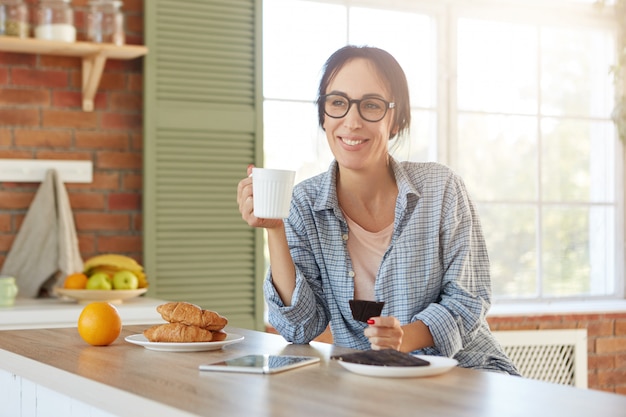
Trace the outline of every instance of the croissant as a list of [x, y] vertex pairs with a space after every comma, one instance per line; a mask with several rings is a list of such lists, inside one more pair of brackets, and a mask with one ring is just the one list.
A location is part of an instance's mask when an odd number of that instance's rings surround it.
[[206, 330], [217, 331], [222, 329], [227, 325], [228, 321], [226, 318], [213, 311], [203, 309], [196, 305], [185, 302], [170, 302], [158, 306], [157, 310], [161, 315], [163, 319], [171, 323], [180, 323], [192, 326], [196, 326]]
[[166, 323], [168, 324], [155, 325], [143, 331], [144, 336], [151, 342], [174, 342], [178, 343], [195, 342], [209, 342], [213, 340], [213, 335], [211, 331], [194, 326], [190, 326], [180, 323]]
[[213, 342], [217, 342], [225, 340], [227, 337], [227, 333], [223, 331], [219, 330], [221, 331], [213, 331], [212, 334], [213, 338], [212, 340]]

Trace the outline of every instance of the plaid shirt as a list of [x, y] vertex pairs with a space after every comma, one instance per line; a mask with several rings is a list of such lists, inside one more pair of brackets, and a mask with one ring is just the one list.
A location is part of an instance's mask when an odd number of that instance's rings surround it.
[[[434, 346], [412, 353], [453, 357], [463, 366], [517, 374], [516, 370], [490, 332], [485, 317], [490, 306], [491, 290], [488, 256], [479, 220], [461, 178], [445, 166], [435, 163], [398, 162], [391, 158], [391, 163], [399, 190], [395, 208], [394, 229], [390, 245], [384, 255], [376, 278], [375, 289], [376, 300], [385, 302], [382, 316], [395, 316], [403, 325], [420, 319], [427, 325], [434, 339]], [[297, 184], [294, 190], [289, 217], [285, 222], [287, 238], [296, 269], [296, 285], [291, 307], [283, 304], [272, 283], [271, 267], [263, 285], [269, 312], [269, 321], [289, 342], [307, 343], [322, 333], [330, 322], [335, 345], [365, 350], [371, 347], [363, 332], [367, 324], [353, 320], [349, 302], [355, 293], [351, 261], [346, 246], [349, 230], [338, 203], [336, 188], [337, 165], [334, 161], [328, 171]]]

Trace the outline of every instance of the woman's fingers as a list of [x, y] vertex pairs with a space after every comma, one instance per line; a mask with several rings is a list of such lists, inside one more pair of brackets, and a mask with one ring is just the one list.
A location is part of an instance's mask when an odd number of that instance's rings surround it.
[[253, 214], [253, 188], [251, 175], [254, 165], [250, 164], [247, 168], [247, 172], [248, 176], [239, 182], [237, 188], [237, 201], [239, 210], [243, 220], [247, 222], [251, 226], [258, 226], [259, 221]]
[[237, 194], [237, 201], [239, 206], [240, 212], [241, 210], [243, 215], [242, 209], [246, 204], [251, 202], [252, 196], [252, 183], [251, 178], [245, 178], [240, 181], [238, 185]]
[[403, 332], [399, 321], [394, 317], [374, 317], [368, 320], [369, 325], [364, 331], [364, 335], [370, 340], [372, 350], [392, 349], [399, 350], [402, 342]]
[[254, 165], [250, 164], [247, 168], [247, 177], [243, 179], [238, 183], [237, 192], [237, 201], [240, 207], [244, 203], [247, 198], [252, 196], [252, 180], [251, 176]]

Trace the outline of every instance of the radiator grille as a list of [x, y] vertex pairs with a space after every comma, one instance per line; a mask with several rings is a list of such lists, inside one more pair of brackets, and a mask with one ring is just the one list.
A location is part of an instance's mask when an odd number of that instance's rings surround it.
[[587, 387], [587, 333], [585, 329], [575, 330], [548, 330], [526, 331], [497, 331], [493, 334], [524, 377], [549, 382], [585, 388]]

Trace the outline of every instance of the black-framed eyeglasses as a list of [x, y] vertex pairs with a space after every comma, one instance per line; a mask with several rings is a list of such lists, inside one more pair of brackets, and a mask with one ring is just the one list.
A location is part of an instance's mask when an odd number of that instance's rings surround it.
[[324, 103], [324, 113], [330, 117], [335, 118], [343, 118], [349, 111], [353, 103], [356, 104], [360, 116], [365, 120], [371, 122], [378, 122], [384, 118], [388, 110], [395, 107], [395, 103], [387, 101], [381, 98], [371, 97], [360, 99], [350, 99], [344, 95], [336, 94], [329, 94], [320, 96], [320, 100]]

